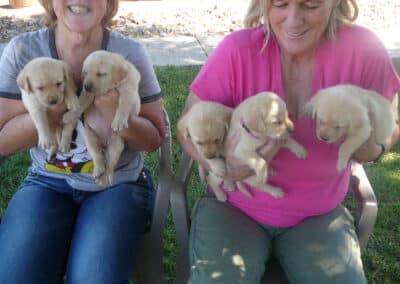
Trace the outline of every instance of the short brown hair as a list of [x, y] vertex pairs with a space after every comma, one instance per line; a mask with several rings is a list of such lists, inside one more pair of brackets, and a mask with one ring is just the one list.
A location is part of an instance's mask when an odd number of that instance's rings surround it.
[[[54, 11], [52, 0], [39, 0], [40, 4], [42, 5], [45, 10], [45, 13], [42, 19], [42, 23], [46, 26], [50, 27], [54, 27], [56, 25], [57, 21], [57, 17]], [[102, 26], [105, 27], [109, 25], [110, 25], [111, 19], [114, 17], [118, 10], [119, 4], [119, 0], [107, 0], [107, 10], [105, 15], [101, 22]]]
[[[349, 24], [355, 21], [358, 15], [358, 7], [357, 0], [338, 0], [338, 4], [336, 6], [332, 11], [329, 21], [327, 29], [325, 32], [325, 36], [329, 39], [334, 39], [336, 32], [336, 27], [340, 25]], [[263, 23], [266, 35], [266, 42], [270, 35], [270, 30], [268, 16], [268, 11], [271, 5], [271, 0], [251, 0], [244, 20], [244, 26], [247, 28], [251, 28], [256, 27]]]

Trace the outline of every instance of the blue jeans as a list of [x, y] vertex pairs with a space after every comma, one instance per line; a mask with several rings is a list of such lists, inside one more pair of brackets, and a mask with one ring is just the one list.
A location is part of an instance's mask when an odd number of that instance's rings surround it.
[[363, 268], [358, 241], [350, 212], [341, 205], [332, 211], [322, 215], [310, 217], [298, 225], [286, 228], [282, 228], [259, 224], [238, 209], [227, 202], [218, 202], [215, 197], [206, 196], [199, 199], [193, 209], [190, 236], [190, 260], [191, 274], [188, 283], [195, 284], [227, 283], [256, 284], [263, 283], [262, 278], [265, 272], [266, 264], [270, 256], [274, 255], [285, 272], [290, 283], [309, 284], [333, 284], [340, 283], [363, 284], [367, 283]]
[[17, 284], [27, 283], [32, 284], [61, 283], [65, 274], [67, 283], [103, 284], [120, 283], [128, 283], [133, 270], [140, 243], [145, 232], [151, 216], [155, 191], [150, 173], [145, 168], [136, 182], [119, 184], [98, 192], [86, 192], [73, 189], [63, 180], [29, 174], [10, 202], [0, 225], [0, 283]]

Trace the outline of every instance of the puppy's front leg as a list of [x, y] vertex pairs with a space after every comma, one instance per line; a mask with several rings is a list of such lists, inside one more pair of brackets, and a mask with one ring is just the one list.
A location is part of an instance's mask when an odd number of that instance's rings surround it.
[[66, 112], [63, 116], [63, 120], [64, 124], [74, 123], [78, 120], [79, 120], [82, 114], [92, 103], [94, 99], [94, 95], [93, 93], [89, 93], [84, 90], [83, 89], [79, 98], [79, 107], [76, 109], [72, 109]]
[[207, 183], [208, 183], [215, 194], [218, 201], [225, 202], [227, 199], [227, 197], [224, 191], [220, 188], [221, 184], [223, 181], [222, 179], [211, 172], [210, 172], [207, 177]]
[[366, 127], [361, 127], [357, 132], [352, 135], [349, 135], [344, 142], [340, 145], [339, 149], [337, 166], [337, 170], [340, 171], [344, 170], [346, 168], [351, 156], [354, 152], [356, 150], [367, 140], [370, 134], [370, 128]]
[[101, 146], [101, 142], [97, 135], [93, 130], [88, 124], [89, 123], [85, 122], [85, 129], [84, 134], [86, 145], [91, 156], [93, 160], [94, 165], [93, 174], [94, 179], [97, 180], [100, 176], [104, 174], [105, 168], [105, 159], [103, 149]]
[[140, 108], [140, 102], [139, 95], [136, 91], [130, 90], [125, 85], [118, 87], [119, 95], [119, 103], [111, 126], [114, 131], [120, 131], [124, 129], [128, 128], [128, 123], [129, 117], [131, 113], [136, 115], [139, 114]]
[[70, 147], [71, 145], [73, 132], [77, 124], [78, 120], [77, 118], [76, 120], [70, 123], [67, 123], [63, 125], [61, 133], [61, 138], [59, 144], [58, 150], [64, 153], [66, 153], [70, 151]]
[[307, 151], [303, 146], [293, 139], [291, 138], [289, 138], [285, 144], [282, 146], [287, 148], [296, 155], [296, 157], [303, 159], [304, 159], [308, 156], [308, 152]]
[[50, 127], [47, 115], [47, 113], [46, 109], [42, 108], [42, 109], [35, 108], [30, 111], [30, 114], [38, 132], [38, 146], [44, 149], [56, 148], [58, 147], [56, 134]]
[[264, 184], [267, 182], [268, 176], [268, 166], [266, 161], [255, 151], [250, 151], [246, 149], [244, 145], [243, 145], [239, 142], [235, 150], [234, 155], [248, 166], [255, 171], [256, 178], [259, 184]]
[[208, 159], [206, 160], [208, 163], [210, 167], [211, 172], [215, 175], [222, 178], [225, 176], [226, 170], [226, 166], [225, 162], [221, 159], [220, 158], [217, 158], [213, 159]]
[[70, 110], [75, 110], [79, 109], [81, 105], [78, 97], [75, 92], [71, 91], [66, 91], [64, 100], [66, 105], [69, 111]]

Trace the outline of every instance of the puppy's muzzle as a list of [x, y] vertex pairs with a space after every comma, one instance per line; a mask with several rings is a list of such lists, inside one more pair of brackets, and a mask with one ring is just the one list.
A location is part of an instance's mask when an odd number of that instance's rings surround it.
[[217, 158], [217, 155], [213, 153], [214, 154], [207, 154], [204, 156], [208, 159], [213, 159]]
[[330, 138], [328, 137], [318, 135], [317, 137], [322, 141], [326, 142], [330, 142]]
[[48, 100], [48, 104], [51, 105], [56, 105], [58, 102], [58, 98], [56, 97], [54, 98], [49, 98]]
[[93, 91], [94, 86], [93, 83], [89, 82], [85, 84], [84, 85], [85, 91], [89, 92], [89, 93]]

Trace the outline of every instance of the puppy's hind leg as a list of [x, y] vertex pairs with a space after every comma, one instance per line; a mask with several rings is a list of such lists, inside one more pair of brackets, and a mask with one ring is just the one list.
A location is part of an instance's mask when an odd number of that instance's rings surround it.
[[113, 183], [114, 169], [119, 159], [124, 148], [124, 143], [123, 139], [119, 136], [117, 135], [113, 135], [111, 139], [111, 141], [107, 148], [106, 153], [106, 164], [104, 173], [96, 180], [99, 186], [104, 187], [110, 186]]
[[218, 201], [225, 202], [227, 199], [227, 197], [224, 191], [220, 188], [221, 184], [223, 181], [221, 178], [215, 175], [211, 172], [210, 171], [207, 177], [207, 183], [208, 183], [215, 194]]
[[251, 198], [253, 197], [252, 195], [245, 186], [242, 182], [238, 181], [237, 183], [236, 181], [236, 185], [239, 190], [240, 191], [245, 195]]
[[263, 191], [272, 195], [273, 197], [278, 198], [282, 198], [284, 195], [284, 193], [282, 189], [278, 187], [273, 186], [266, 183], [259, 183], [257, 177], [254, 175], [245, 180], [245, 182], [249, 184], [259, 190]]
[[85, 121], [85, 129], [84, 134], [86, 145], [91, 156], [93, 160], [94, 166], [93, 172], [93, 176], [95, 180], [100, 177], [104, 173], [105, 169], [105, 160], [103, 148], [101, 146], [101, 142], [97, 135], [89, 125]]
[[73, 132], [76, 126], [77, 122], [77, 119], [76, 121], [69, 123], [64, 124], [64, 125], [62, 129], [60, 137], [59, 146], [58, 148], [60, 152], [66, 153], [70, 151], [70, 147], [71, 145]]

